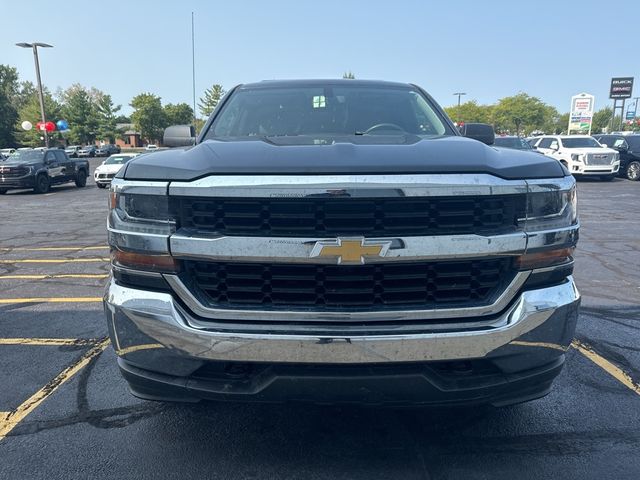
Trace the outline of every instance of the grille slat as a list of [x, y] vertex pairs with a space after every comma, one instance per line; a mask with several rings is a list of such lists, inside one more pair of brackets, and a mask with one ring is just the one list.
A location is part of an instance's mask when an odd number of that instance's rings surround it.
[[503, 195], [497, 196], [425, 197], [374, 198], [368, 199], [346, 197], [332, 198], [309, 197], [304, 199], [274, 198], [249, 198], [245, 200], [226, 197], [171, 197], [171, 207], [180, 227], [191, 228], [201, 231], [223, 234], [254, 236], [292, 236], [357, 234], [362, 236], [409, 235], [488, 234], [504, 233], [515, 229], [517, 217], [522, 217], [525, 204], [525, 195]]
[[183, 277], [189, 287], [197, 290], [210, 306], [232, 308], [236, 305], [251, 306], [258, 308], [287, 305], [298, 307], [312, 307], [317, 310], [323, 310], [373, 307], [379, 309], [401, 305], [405, 308], [425, 308], [478, 306], [492, 302], [514, 276], [510, 258], [476, 260], [365, 265], [278, 264], [185, 261]]

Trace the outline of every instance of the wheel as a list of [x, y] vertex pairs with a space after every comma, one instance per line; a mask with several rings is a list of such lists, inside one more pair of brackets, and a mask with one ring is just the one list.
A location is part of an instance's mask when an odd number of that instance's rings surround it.
[[7, 193], [7, 190], [5, 189], [0, 189], [0, 195], [3, 195]]
[[83, 170], [79, 170], [76, 177], [75, 183], [77, 187], [81, 188], [86, 186], [87, 178], [86, 172]]
[[96, 184], [98, 188], [102, 189], [106, 188], [106, 184], [102, 184], [98, 183]]
[[39, 194], [43, 194], [49, 191], [50, 185], [50, 180], [45, 174], [41, 174], [37, 176], [35, 181], [34, 192]]
[[636, 161], [633, 161], [628, 164], [626, 172], [626, 176], [629, 180], [636, 181], [640, 180], [640, 162]]
[[600, 179], [603, 181], [611, 181], [617, 176], [615, 175], [603, 175], [605, 176], [600, 176]]

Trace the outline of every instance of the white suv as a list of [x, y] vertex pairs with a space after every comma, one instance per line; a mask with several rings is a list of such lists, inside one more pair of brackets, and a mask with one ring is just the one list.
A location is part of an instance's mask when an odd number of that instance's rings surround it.
[[584, 135], [572, 135], [570, 136], [544, 136], [539, 138], [534, 145], [541, 153], [554, 158], [564, 165], [574, 175], [589, 175], [598, 176], [604, 180], [611, 180], [617, 176], [620, 166], [619, 153], [613, 149], [605, 148], [592, 137]]

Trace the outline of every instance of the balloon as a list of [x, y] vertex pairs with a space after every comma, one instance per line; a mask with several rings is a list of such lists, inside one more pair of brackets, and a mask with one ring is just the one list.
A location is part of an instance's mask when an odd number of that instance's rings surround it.
[[37, 122], [36, 127], [36, 129], [40, 131], [44, 131], [45, 129], [45, 124], [42, 122]]
[[28, 131], [32, 129], [33, 127], [32, 123], [28, 121], [23, 121], [21, 125], [23, 129], [23, 130]]
[[66, 120], [59, 120], [56, 124], [58, 130], [63, 131], [67, 130], [69, 128], [68, 123]]
[[52, 132], [56, 129], [56, 125], [52, 122], [50, 121], [45, 123], [45, 128], [47, 132]]

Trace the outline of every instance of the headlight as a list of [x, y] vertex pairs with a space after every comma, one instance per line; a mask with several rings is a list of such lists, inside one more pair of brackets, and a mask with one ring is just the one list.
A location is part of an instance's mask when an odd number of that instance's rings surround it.
[[575, 184], [568, 190], [564, 190], [537, 192], [532, 192], [527, 195], [526, 219], [520, 219], [520, 223], [524, 226], [524, 230], [528, 232], [559, 229], [569, 227], [577, 223], [577, 197]]
[[582, 155], [580, 154], [571, 154], [571, 160], [573, 161], [582, 162]]
[[175, 232], [175, 221], [169, 213], [169, 199], [167, 195], [117, 192], [111, 191], [109, 200], [110, 204], [109, 225], [112, 229], [124, 232], [130, 232], [161, 235], [170, 235]]

